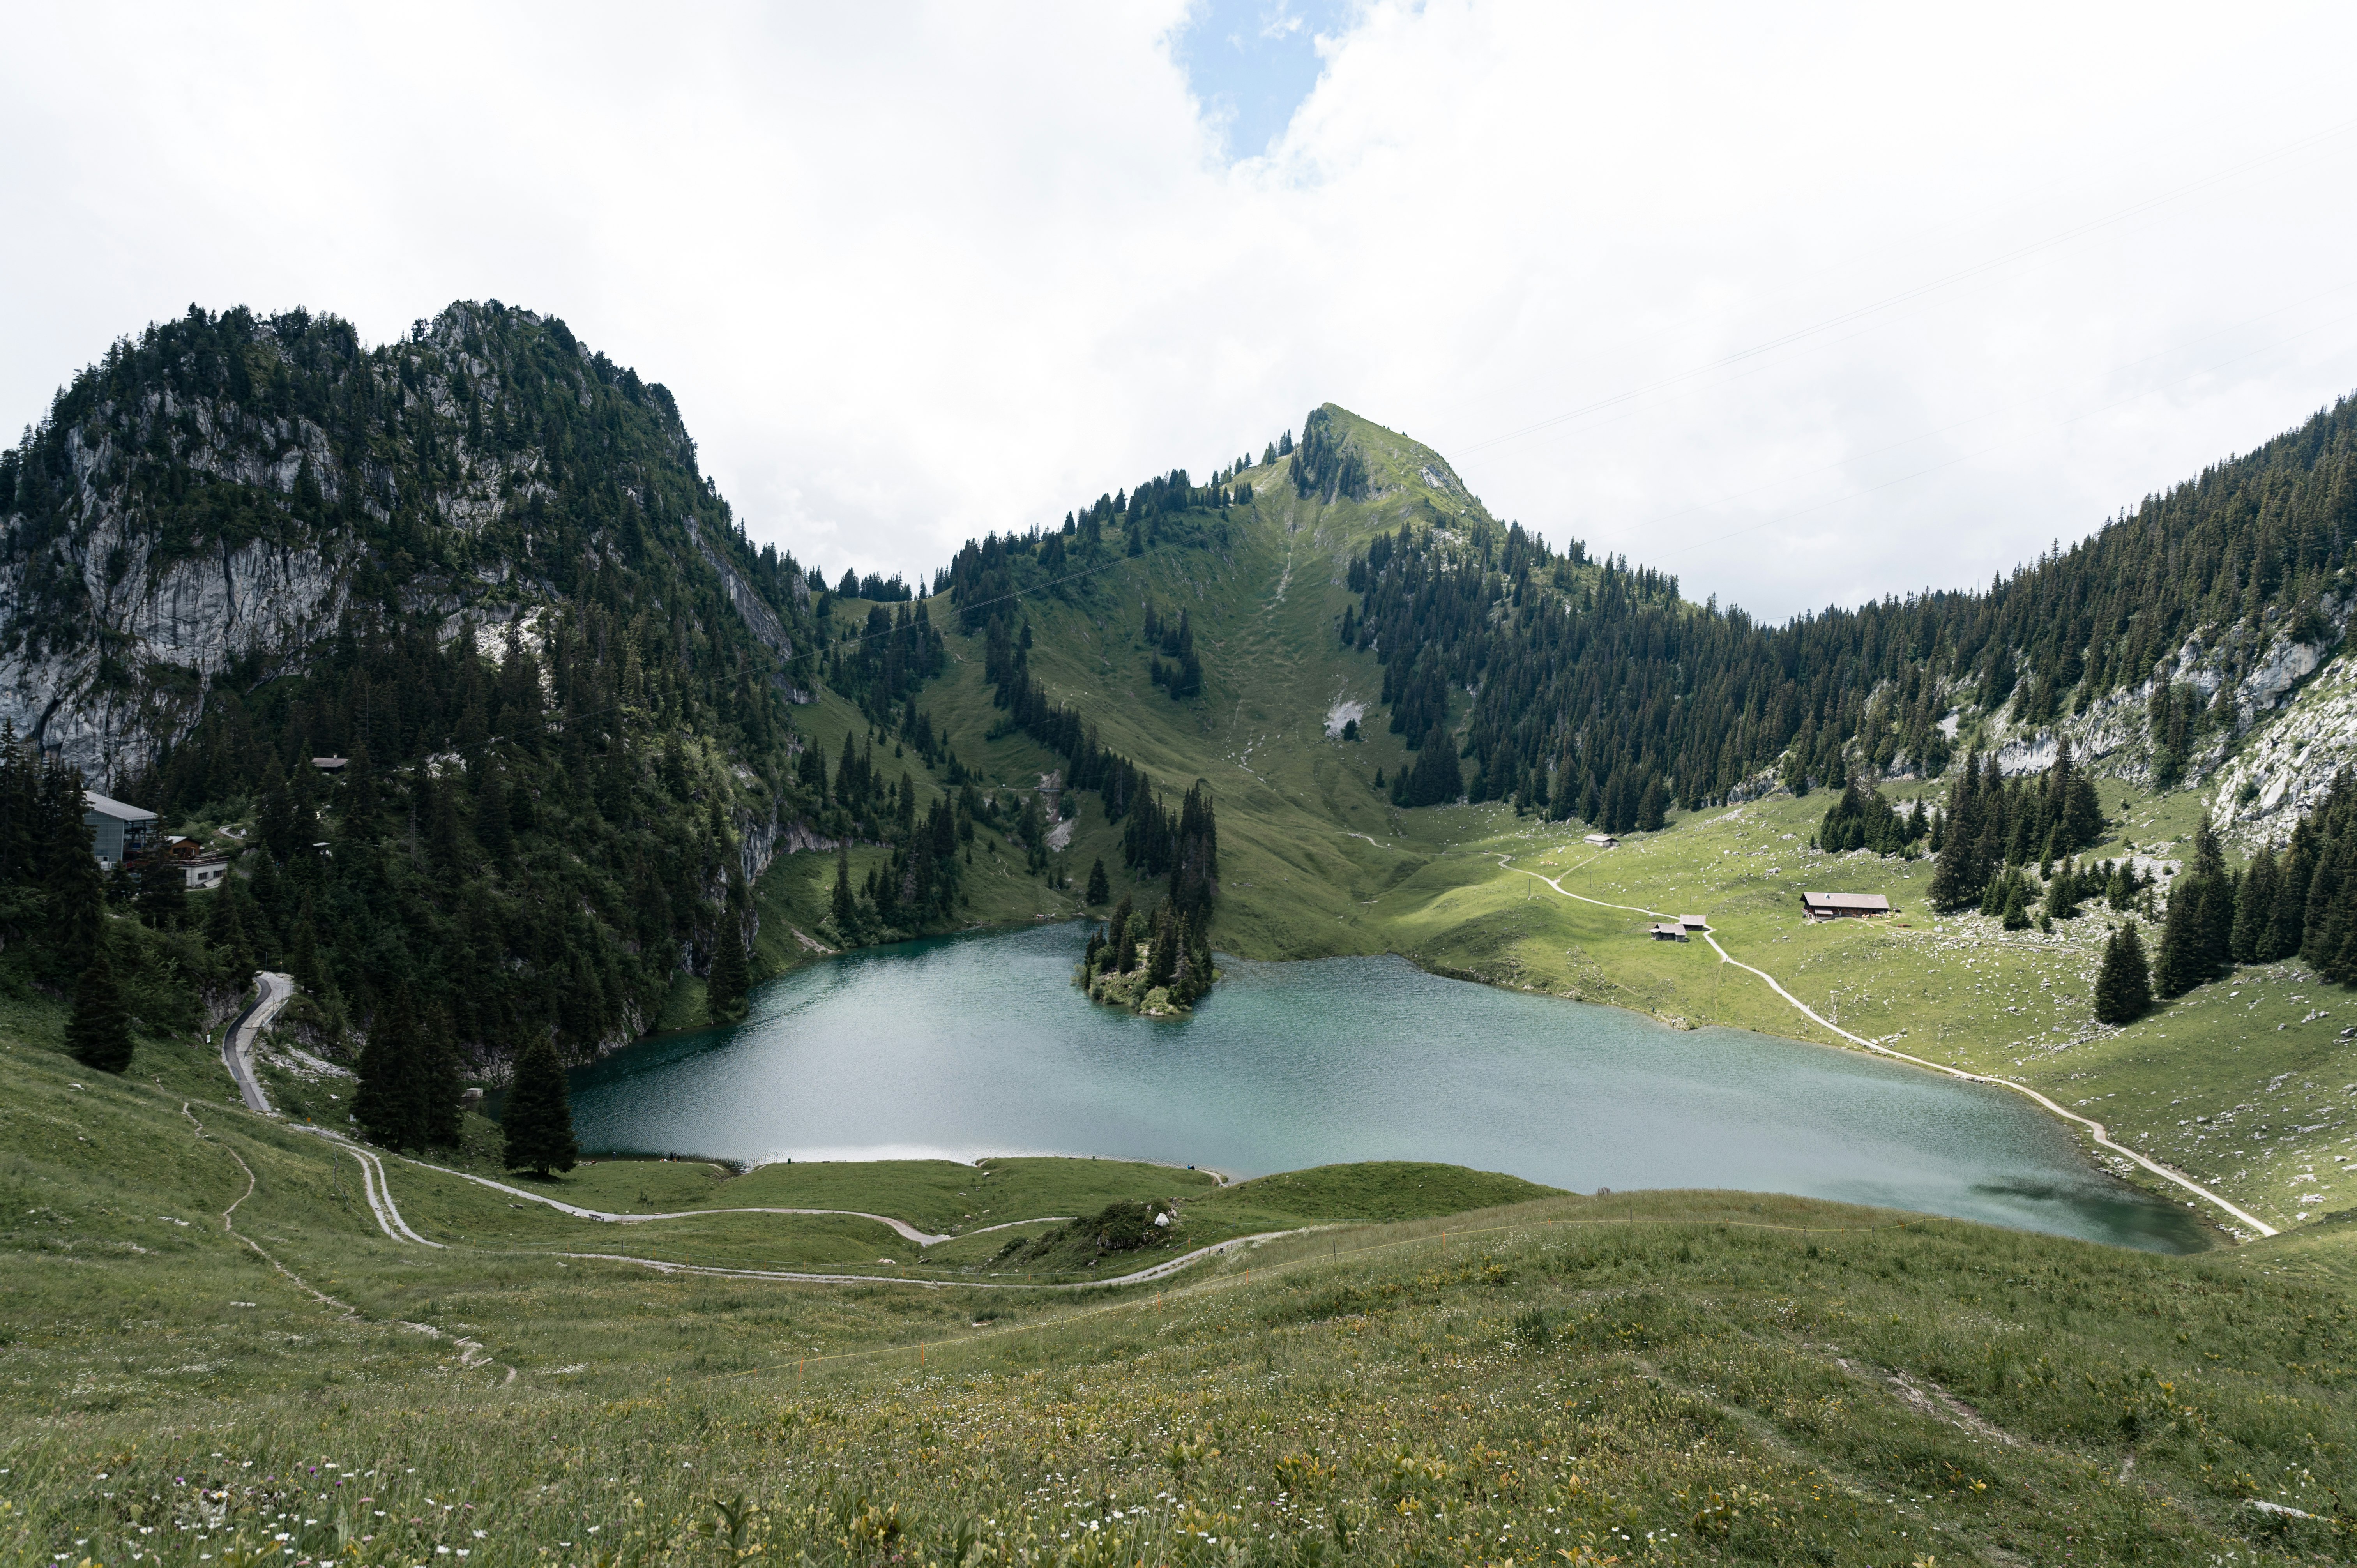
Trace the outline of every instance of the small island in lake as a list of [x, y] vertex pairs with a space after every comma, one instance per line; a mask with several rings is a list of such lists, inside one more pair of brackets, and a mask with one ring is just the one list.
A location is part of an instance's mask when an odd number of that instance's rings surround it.
[[1103, 927], [1092, 932], [1076, 979], [1093, 1003], [1126, 1008], [1145, 1016], [1174, 1016], [1188, 1013], [1196, 1000], [1208, 993], [1220, 975], [1213, 963], [1203, 918], [1180, 910], [1175, 899], [1166, 897], [1151, 915], [1137, 910], [1125, 894]]

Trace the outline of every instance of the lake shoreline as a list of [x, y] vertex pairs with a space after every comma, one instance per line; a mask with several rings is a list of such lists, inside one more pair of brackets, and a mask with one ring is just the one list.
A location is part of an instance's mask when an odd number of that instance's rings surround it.
[[[1232, 976], [1191, 1019], [1155, 1021], [1108, 1013], [1071, 996], [1067, 973], [1085, 922], [1055, 920], [862, 949], [764, 981], [748, 1021], [730, 1030], [669, 1031], [579, 1070], [583, 1143], [617, 1153], [716, 1148], [734, 1165], [791, 1158], [985, 1157], [1037, 1154], [1189, 1164], [1241, 1176], [1397, 1156], [1496, 1168], [1576, 1191], [1744, 1187], [1869, 1203], [2147, 1246], [2208, 1251], [2219, 1239], [2198, 1217], [2090, 1156], [2085, 1142], [2011, 1092], [1846, 1047], [1792, 1054], [1823, 1042], [1728, 1026], [1676, 1026], [1644, 1011], [1604, 1002], [1570, 1009], [1529, 1007], [1540, 992], [1461, 981], [1403, 954], [1265, 961], [1222, 956]], [[1869, 1129], [1862, 1141], [1827, 1120], [1844, 1104]], [[2000, 1164], [1986, 1179], [1967, 1174], [1993, 1157]]]

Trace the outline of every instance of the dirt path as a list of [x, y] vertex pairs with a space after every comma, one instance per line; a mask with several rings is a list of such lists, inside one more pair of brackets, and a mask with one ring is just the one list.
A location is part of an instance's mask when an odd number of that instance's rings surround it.
[[[926, 1232], [900, 1219], [869, 1212], [826, 1208], [755, 1207], [703, 1208], [685, 1211], [653, 1213], [626, 1213], [601, 1211], [580, 1207], [489, 1178], [412, 1159], [409, 1163], [509, 1195], [549, 1206], [575, 1217], [609, 1223], [625, 1224], [691, 1218], [702, 1215], [737, 1213], [774, 1214], [798, 1216], [838, 1216], [862, 1218], [886, 1226], [900, 1236], [925, 1248], [954, 1239], [957, 1233], [935, 1235]], [[1047, 1220], [1067, 1220], [1075, 1217], [1043, 1217], [1037, 1220], [1019, 1220], [963, 1233], [967, 1234]]]
[[396, 1242], [410, 1242], [440, 1250], [446, 1245], [423, 1237], [405, 1222], [395, 1205], [380, 1155], [331, 1130], [313, 1125], [305, 1125], [293, 1130], [315, 1133], [350, 1155], [361, 1167], [364, 1197], [382, 1233]]
[[[1963, 1080], [2007, 1090], [2029, 1098], [2058, 1116], [2086, 1128], [2096, 1144], [2127, 1158], [2148, 1172], [2199, 1197], [2265, 1238], [2279, 1233], [2274, 1228], [2185, 1176], [2158, 1164], [2137, 1150], [2111, 1139], [2104, 1124], [2067, 1109], [2042, 1093], [2015, 1080], [1971, 1072], [1898, 1051], [1839, 1027], [1796, 997], [1769, 972], [1733, 958], [1706, 929], [1702, 935], [1721, 961], [1760, 978], [1783, 1000], [1823, 1028], [1871, 1052]], [[1562, 897], [1603, 908], [1632, 912], [1666, 921], [1678, 916], [1639, 907], [1609, 903], [1565, 890], [1556, 879], [1510, 864], [1501, 855], [1501, 865], [1544, 883]]]
[[[1004, 1283], [962, 1280], [726, 1268], [607, 1253], [511, 1251], [507, 1254], [624, 1262], [665, 1273], [810, 1283], [855, 1284], [897, 1283], [939, 1288], [1016, 1290], [1076, 1290], [1147, 1283], [1172, 1275], [1201, 1259], [1297, 1231], [1280, 1230], [1233, 1238], [1120, 1276], [1060, 1284]], [[410, 1164], [559, 1209], [576, 1217], [619, 1224], [692, 1218], [705, 1214], [748, 1213], [856, 1217], [885, 1224], [905, 1238], [927, 1246], [956, 1238], [929, 1235], [903, 1221], [863, 1211], [778, 1208], [710, 1208], [659, 1214], [618, 1214], [581, 1208], [487, 1178], [420, 1161], [406, 1160]], [[326, 1128], [304, 1127], [356, 1157], [362, 1166], [365, 1194], [382, 1231], [393, 1240], [443, 1248], [413, 1230], [398, 1214], [380, 1156]], [[1042, 1217], [1033, 1219], [1005, 1222], [963, 1233], [972, 1236], [1025, 1225], [1068, 1221], [1075, 1217]]]
[[1174, 1274], [1203, 1259], [1301, 1231], [1281, 1230], [1243, 1236], [1193, 1250], [1179, 1257], [1119, 1276], [1062, 1283], [1032, 1283], [772, 1271], [686, 1264], [624, 1255], [567, 1252], [554, 1255], [576, 1260], [613, 1262], [636, 1265], [664, 1273], [791, 1283], [868, 1285], [899, 1284], [940, 1289], [1073, 1292], [1155, 1282]]

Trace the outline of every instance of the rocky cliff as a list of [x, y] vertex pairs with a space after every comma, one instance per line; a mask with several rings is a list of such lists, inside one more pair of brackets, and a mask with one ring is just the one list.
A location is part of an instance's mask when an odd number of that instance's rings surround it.
[[[0, 469], [0, 717], [98, 780], [136, 772], [196, 727], [221, 682], [253, 685], [301, 668], [356, 603], [438, 617], [453, 635], [465, 615], [492, 624], [561, 600], [585, 572], [643, 570], [651, 553], [667, 576], [709, 577], [775, 663], [774, 680], [801, 695], [790, 671], [797, 649], [785, 620], [809, 595], [795, 568], [754, 555], [694, 466], [694, 449], [668, 392], [582, 348], [562, 326], [524, 310], [459, 303], [398, 343], [364, 350], [347, 324], [298, 312], [274, 317], [198, 313], [123, 343], [60, 395], [48, 419]], [[613, 469], [597, 477], [613, 500], [603, 530], [553, 515], [565, 478], [584, 464]], [[621, 431], [617, 404], [640, 414], [639, 431]]]

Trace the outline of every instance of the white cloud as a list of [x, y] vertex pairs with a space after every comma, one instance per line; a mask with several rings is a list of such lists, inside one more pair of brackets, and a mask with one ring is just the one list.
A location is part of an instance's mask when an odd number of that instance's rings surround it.
[[1686, 9], [1375, 5], [1323, 49], [1325, 74], [1271, 156], [1228, 166], [1168, 42], [1186, 10], [1151, 7], [744, 9], [261, 10], [61, 8], [18, 18], [0, 75], [0, 129], [18, 154], [0, 185], [16, 242], [0, 253], [0, 414], [21, 422], [112, 337], [199, 302], [339, 310], [381, 338], [460, 295], [530, 304], [677, 392], [708, 465], [756, 532], [828, 567], [920, 571], [980, 529], [1027, 525], [1173, 464], [1202, 472], [1331, 398], [1441, 446], [1500, 513], [1680, 572], [1688, 586], [1774, 615], [1867, 594], [1973, 583], [2288, 424], [2357, 382], [2357, 220], [2346, 212], [2357, 127], [2335, 129], [2355, 18], [2341, 9]]

